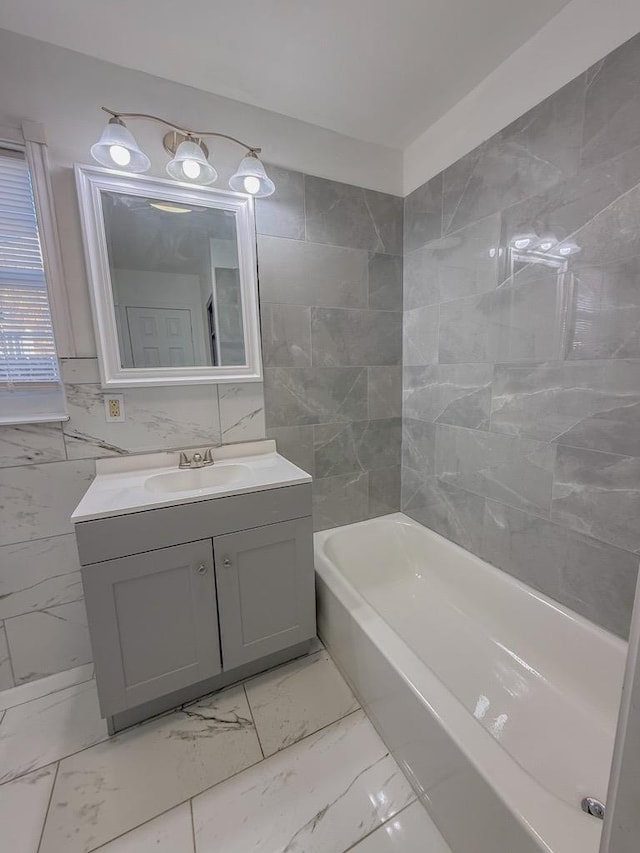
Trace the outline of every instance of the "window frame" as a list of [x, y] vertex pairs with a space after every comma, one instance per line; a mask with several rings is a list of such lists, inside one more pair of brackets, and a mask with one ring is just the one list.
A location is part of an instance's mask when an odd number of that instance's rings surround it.
[[[64, 274], [58, 229], [54, 206], [44, 127], [37, 122], [23, 122], [21, 128], [0, 127], [0, 148], [23, 153], [30, 175], [43, 265], [44, 276], [52, 324], [55, 350], [59, 365], [61, 357], [75, 357], [75, 347], [64, 280]], [[60, 382], [55, 384], [55, 388], [39, 384], [31, 389], [27, 387], [12, 392], [0, 387], [0, 401], [16, 403], [16, 394], [24, 398], [15, 413], [4, 417], [0, 414], [0, 426], [7, 426], [23, 424], [63, 422], [69, 420], [62, 374], [60, 370]]]

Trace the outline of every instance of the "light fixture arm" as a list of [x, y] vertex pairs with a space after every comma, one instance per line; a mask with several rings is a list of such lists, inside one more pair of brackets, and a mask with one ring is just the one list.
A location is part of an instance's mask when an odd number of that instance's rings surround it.
[[159, 117], [149, 114], [117, 112], [103, 106], [100, 108], [108, 114], [117, 119], [127, 118], [128, 119], [139, 119], [152, 121], [163, 125], [189, 138], [215, 137], [229, 140], [239, 145], [255, 156], [263, 150], [259, 147], [253, 147], [232, 136], [218, 132], [208, 131], [201, 131], [191, 130], [177, 125]]

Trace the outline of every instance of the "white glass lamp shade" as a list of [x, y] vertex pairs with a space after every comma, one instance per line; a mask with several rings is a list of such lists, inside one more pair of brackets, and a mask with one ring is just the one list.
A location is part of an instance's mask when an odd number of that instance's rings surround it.
[[214, 182], [218, 176], [216, 170], [208, 161], [200, 145], [194, 141], [188, 139], [179, 144], [172, 160], [166, 166], [167, 173], [174, 179], [190, 183], [205, 185]]
[[111, 119], [104, 129], [99, 141], [91, 147], [91, 155], [98, 163], [109, 168], [115, 168], [137, 173], [146, 172], [151, 166], [150, 160], [147, 156], [139, 147], [131, 131], [118, 119]]
[[275, 190], [275, 185], [267, 175], [264, 166], [258, 157], [254, 154], [248, 154], [241, 162], [236, 172], [229, 181], [229, 185], [234, 191], [248, 193], [258, 198], [270, 196]]

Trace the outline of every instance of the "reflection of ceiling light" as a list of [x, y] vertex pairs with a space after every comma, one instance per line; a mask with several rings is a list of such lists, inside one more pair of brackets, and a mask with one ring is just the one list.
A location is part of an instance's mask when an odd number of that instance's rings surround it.
[[164, 148], [173, 156], [166, 168], [170, 176], [177, 180], [199, 185], [209, 184], [217, 180], [217, 172], [208, 159], [208, 151], [202, 137], [221, 137], [246, 149], [245, 156], [229, 182], [231, 188], [258, 198], [273, 194], [275, 187], [258, 156], [261, 149], [247, 146], [238, 139], [222, 133], [211, 131], [194, 131], [180, 127], [157, 116], [134, 113], [117, 113], [109, 109], [102, 107], [111, 117], [98, 142], [91, 147], [91, 154], [102, 165], [111, 168], [118, 168], [133, 172], [144, 172], [149, 170], [151, 162], [138, 145], [135, 139], [123, 122], [123, 118], [152, 121], [164, 125], [172, 130], [163, 138]]
[[510, 242], [512, 247], [518, 250], [523, 250], [528, 248], [535, 242], [537, 242], [538, 238], [536, 234], [532, 232], [531, 232], [514, 235]]
[[541, 236], [536, 248], [544, 252], [546, 252], [553, 248], [558, 243], [557, 239], [554, 235], [549, 233]]
[[564, 257], [579, 253], [582, 249], [574, 242], [566, 242], [561, 245], [557, 250], [558, 254]]
[[192, 212], [192, 208], [170, 204], [171, 203], [157, 202], [149, 202], [150, 206], [155, 209], [165, 212], [170, 213], [188, 213]]

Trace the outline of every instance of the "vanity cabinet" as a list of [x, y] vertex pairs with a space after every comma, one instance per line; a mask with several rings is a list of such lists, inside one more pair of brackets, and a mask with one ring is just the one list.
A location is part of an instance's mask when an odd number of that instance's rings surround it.
[[303, 653], [316, 632], [310, 484], [305, 484], [234, 496], [217, 498], [76, 523], [76, 533], [101, 711], [112, 732]]
[[204, 540], [95, 564], [83, 569], [84, 594], [90, 623], [94, 659], [103, 709], [112, 713], [136, 706], [219, 674], [221, 665], [213, 555], [211, 540]]
[[294, 645], [308, 638], [311, 630], [315, 633], [314, 574], [305, 567], [313, 566], [311, 517], [215, 537], [214, 546], [222, 654], [226, 667], [233, 668]]

